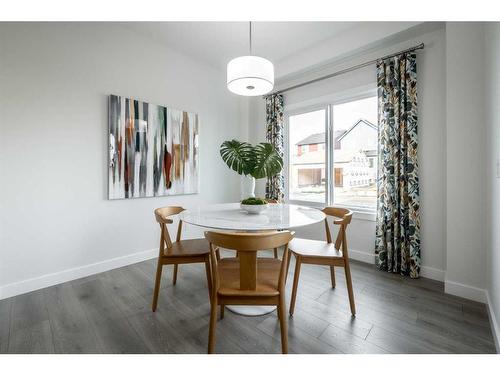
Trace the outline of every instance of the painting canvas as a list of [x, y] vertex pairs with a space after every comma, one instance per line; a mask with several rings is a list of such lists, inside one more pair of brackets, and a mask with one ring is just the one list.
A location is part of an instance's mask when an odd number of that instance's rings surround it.
[[199, 119], [197, 114], [169, 108], [115, 95], [109, 95], [109, 199], [117, 199], [189, 194], [198, 193], [198, 167], [199, 160], [198, 139]]

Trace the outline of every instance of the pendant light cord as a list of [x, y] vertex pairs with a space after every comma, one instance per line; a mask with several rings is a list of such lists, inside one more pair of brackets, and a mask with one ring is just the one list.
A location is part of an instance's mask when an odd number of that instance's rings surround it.
[[250, 55], [252, 55], [252, 23], [250, 20], [249, 25], [249, 47]]

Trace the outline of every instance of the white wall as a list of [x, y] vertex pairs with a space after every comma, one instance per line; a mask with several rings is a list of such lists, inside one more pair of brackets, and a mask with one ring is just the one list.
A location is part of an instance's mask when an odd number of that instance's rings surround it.
[[[240, 99], [226, 91], [225, 72], [206, 67], [151, 40], [109, 23], [67, 24], [0, 23], [0, 298], [4, 297], [154, 255], [158, 240], [158, 230], [153, 215], [153, 208], [165, 205], [180, 205], [191, 207], [199, 204], [237, 200], [239, 196], [239, 178], [226, 168], [218, 156], [218, 149], [223, 140], [240, 137], [241, 112]], [[107, 95], [111, 93], [138, 98], [150, 102], [196, 112], [200, 115], [200, 193], [196, 195], [113, 201], [107, 201]]]
[[500, 107], [500, 23], [492, 23], [486, 26], [485, 39], [486, 58], [485, 63], [485, 78], [486, 93], [485, 97], [486, 111], [487, 142], [486, 153], [486, 184], [487, 189], [486, 200], [486, 227], [487, 271], [488, 276], [487, 283], [489, 298], [490, 315], [496, 338], [497, 351], [500, 352], [500, 306], [500, 115], [499, 111]]
[[484, 25], [480, 23], [451, 23], [446, 25], [446, 92], [447, 186], [446, 192], [447, 206], [447, 268], [445, 289], [448, 293], [455, 294], [485, 302], [484, 290], [486, 281], [486, 268], [484, 232], [485, 217], [484, 213], [485, 181], [484, 157], [485, 153], [484, 98]]
[[[417, 52], [419, 123], [419, 153], [421, 194], [422, 276], [443, 280], [446, 267], [446, 198], [445, 194], [446, 178], [445, 150], [446, 146], [445, 133], [446, 115], [445, 106], [445, 31], [443, 27], [436, 30], [419, 35], [403, 41], [388, 43], [384, 46], [326, 68], [322, 68], [321, 73], [325, 74], [407, 48], [425, 42], [425, 49]], [[318, 101], [327, 100], [343, 95], [358, 88], [376, 90], [376, 72], [375, 65], [289, 92], [285, 96], [285, 107], [289, 109], [312, 104]], [[375, 221], [359, 219], [362, 215], [355, 215], [349, 233], [351, 256], [356, 259], [374, 262]], [[262, 98], [253, 99], [250, 108], [250, 136], [253, 142], [265, 140], [265, 106]], [[324, 238], [324, 230], [321, 226], [300, 229], [296, 234], [311, 238]], [[294, 82], [306, 80], [306, 76], [293, 78]], [[286, 87], [289, 83], [279, 81], [277, 87]], [[260, 184], [260, 195], [264, 184]]]

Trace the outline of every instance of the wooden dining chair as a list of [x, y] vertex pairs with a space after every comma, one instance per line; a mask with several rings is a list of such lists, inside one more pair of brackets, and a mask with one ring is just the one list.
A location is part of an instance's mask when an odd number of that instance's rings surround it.
[[[332, 289], [336, 287], [335, 274], [335, 267], [343, 267], [345, 271], [346, 282], [347, 286], [351, 312], [353, 316], [356, 315], [353, 289], [351, 277], [346, 234], [347, 227], [350, 223], [352, 218], [352, 211], [344, 208], [331, 207], [327, 207], [322, 210], [327, 216], [324, 221], [326, 234], [326, 241], [313, 240], [298, 238], [294, 238], [289, 245], [290, 251], [295, 257], [296, 261], [292, 293], [289, 312], [291, 316], [293, 315], [296, 301], [296, 297], [301, 266], [302, 264], [323, 265], [330, 266], [330, 270]], [[334, 216], [333, 223], [339, 226], [339, 231], [335, 243], [332, 243], [332, 239], [328, 222], [328, 216]], [[291, 256], [289, 256], [287, 266], [288, 271]]]
[[210, 255], [209, 244], [205, 238], [197, 239], [181, 240], [181, 236], [183, 221], [179, 220], [175, 242], [172, 241], [166, 224], [173, 224], [172, 217], [184, 211], [183, 207], [170, 206], [159, 208], [154, 211], [156, 220], [159, 224], [161, 229], [159, 251], [152, 307], [152, 311], [156, 311], [160, 286], [162, 271], [164, 265], [174, 265], [173, 280], [174, 286], [177, 280], [178, 268], [179, 264], [200, 263], [205, 263], [207, 280], [209, 291], [211, 287], [210, 262]]
[[[210, 319], [208, 353], [215, 353], [217, 307], [221, 305], [221, 319], [223, 318], [225, 305], [275, 305], [278, 309], [278, 317], [280, 321], [282, 351], [285, 355], [288, 351], [286, 306], [285, 301], [285, 292], [286, 268], [288, 256], [288, 244], [293, 237], [293, 232], [287, 231], [280, 232], [248, 233], [229, 233], [205, 232], [205, 236], [210, 243], [211, 265], [213, 285], [211, 292], [211, 312]], [[284, 246], [283, 260], [271, 258], [257, 258], [257, 251], [265, 249], [276, 248]], [[216, 251], [219, 247], [238, 251], [240, 257], [218, 259]]]

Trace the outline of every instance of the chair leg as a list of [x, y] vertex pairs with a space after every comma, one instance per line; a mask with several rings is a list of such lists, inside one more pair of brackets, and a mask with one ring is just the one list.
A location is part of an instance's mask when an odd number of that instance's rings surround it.
[[355, 304], [354, 297], [353, 288], [350, 269], [349, 262], [347, 259], [345, 262], [345, 273], [348, 292], [350, 307], [352, 315], [355, 316], [356, 314]]
[[211, 299], [212, 289], [211, 271], [210, 266], [210, 262], [209, 258], [206, 258], [205, 263], [206, 273], [208, 290], [209, 292], [209, 299]]
[[281, 337], [282, 354], [287, 354], [288, 352], [288, 334], [286, 314], [286, 305], [284, 295], [284, 293], [280, 293], [280, 302], [278, 307], [280, 319], [279, 320], [280, 323]]
[[292, 293], [289, 313], [291, 317], [293, 315], [295, 306], [297, 289], [298, 287], [298, 283], [300, 274], [301, 260], [300, 256], [296, 256], [296, 263], [294, 277]]
[[292, 254], [289, 250], [287, 261], [286, 267], [285, 282], [285, 286], [286, 284], [287, 278], [288, 278], [290, 263], [292, 255]]
[[152, 311], [155, 312], [157, 307], [159, 291], [160, 287], [162, 271], [163, 264], [161, 263], [161, 259], [159, 258], [158, 260], [156, 276], [155, 283], [153, 298], [152, 307]]
[[330, 266], [330, 270], [331, 280], [332, 288], [335, 288], [336, 287], [335, 272], [334, 266]]
[[178, 266], [177, 264], [174, 265], [173, 278], [173, 285], [176, 285], [177, 280]]
[[224, 318], [225, 306], [226, 305], [220, 305], [220, 319], [223, 319]]
[[215, 353], [216, 330], [217, 316], [217, 304], [216, 300], [213, 300], [211, 304], [211, 311], [210, 320], [209, 331], [208, 350], [208, 354], [212, 354]]
[[274, 258], [277, 259], [278, 259], [278, 249], [276, 248], [274, 248]]

